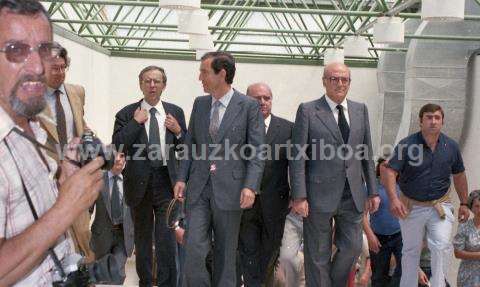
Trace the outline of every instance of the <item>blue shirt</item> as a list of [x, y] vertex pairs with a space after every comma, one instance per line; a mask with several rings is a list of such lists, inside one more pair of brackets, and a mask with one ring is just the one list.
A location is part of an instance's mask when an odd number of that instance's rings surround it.
[[[398, 219], [391, 214], [390, 209], [390, 205], [388, 196], [386, 190], [377, 178], [377, 190], [380, 197], [380, 202], [379, 209], [374, 213], [370, 214], [370, 223], [371, 227], [375, 234], [386, 235], [391, 235], [400, 232], [400, 227]], [[399, 192], [399, 187], [397, 184], [397, 195]]]
[[409, 136], [401, 141], [395, 148], [393, 155], [389, 160], [388, 166], [396, 171], [400, 174], [400, 190], [408, 197], [418, 201], [429, 201], [439, 199], [447, 193], [450, 186], [450, 176], [465, 171], [463, 161], [458, 144], [441, 132], [434, 152], [429, 148], [420, 132]]

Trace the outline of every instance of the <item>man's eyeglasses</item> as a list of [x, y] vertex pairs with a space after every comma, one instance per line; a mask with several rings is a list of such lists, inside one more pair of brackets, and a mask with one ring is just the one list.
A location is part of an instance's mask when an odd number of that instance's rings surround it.
[[20, 42], [15, 42], [11, 43], [7, 43], [3, 48], [0, 48], [0, 52], [5, 52], [6, 58], [9, 62], [16, 63], [21, 63], [25, 61], [32, 52], [38, 51], [42, 61], [50, 61], [54, 58], [58, 57], [61, 50], [61, 46], [56, 43], [48, 42], [41, 43], [36, 47], [32, 47], [28, 44]]
[[162, 80], [152, 79], [145, 79], [141, 81], [143, 82], [142, 83], [146, 85], [150, 84], [152, 81], [154, 84], [155, 85], [159, 85], [163, 83], [163, 81]]
[[338, 77], [332, 76], [325, 79], [327, 79], [333, 84], [338, 85], [340, 82], [344, 84], [350, 84], [351, 80], [351, 78], [347, 77]]

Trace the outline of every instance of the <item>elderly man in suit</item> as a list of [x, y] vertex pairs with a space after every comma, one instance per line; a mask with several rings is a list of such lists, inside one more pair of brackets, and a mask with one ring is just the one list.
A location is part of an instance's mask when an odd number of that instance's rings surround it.
[[157, 270], [157, 286], [175, 286], [177, 278], [176, 264], [175, 260], [176, 244], [174, 232], [166, 226], [166, 211], [169, 203], [173, 196], [173, 186], [177, 177], [177, 162], [175, 151], [178, 146], [183, 143], [186, 130], [184, 114], [181, 108], [173, 104], [161, 100], [162, 93], [166, 87], [167, 79], [164, 69], [156, 66], [147, 66], [139, 73], [139, 84], [144, 96], [141, 100], [125, 107], [116, 114], [112, 141], [117, 148], [126, 154], [127, 162], [123, 173], [126, 203], [132, 208], [135, 232], [136, 260], [136, 266], [140, 286], [152, 286], [152, 232], [155, 231], [155, 246]]
[[92, 237], [90, 243], [92, 249], [95, 254], [96, 259], [95, 263], [90, 266], [91, 274], [94, 278], [94, 282], [106, 284], [123, 284], [125, 277], [125, 265], [128, 257], [132, 255], [134, 244], [134, 232], [130, 209], [125, 201], [123, 185], [123, 177], [121, 173], [125, 165], [125, 159], [123, 153], [117, 153], [114, 165], [111, 170], [104, 172], [104, 179], [105, 185], [99, 196], [91, 209], [95, 208], [95, 215], [92, 227]]
[[[45, 74], [47, 86], [47, 91], [45, 95], [47, 106], [38, 117], [42, 126], [47, 132], [47, 140], [46, 145], [52, 149], [57, 151], [57, 153], [48, 152], [48, 154], [58, 162], [61, 158], [66, 145], [75, 137], [80, 137], [87, 127], [83, 118], [84, 114], [85, 92], [82, 86], [65, 83], [66, 72], [70, 64], [70, 60], [67, 50], [62, 47], [59, 56], [49, 62], [45, 63]], [[72, 237], [74, 240], [77, 252], [83, 254], [86, 258], [86, 262], [92, 262], [94, 259], [94, 255], [89, 246], [90, 237], [91, 235], [89, 225], [91, 219], [87, 210], [79, 216], [70, 229]]]
[[288, 170], [287, 147], [291, 137], [293, 123], [271, 114], [273, 96], [270, 87], [264, 83], [256, 83], [249, 86], [246, 94], [259, 102], [264, 121], [266, 136], [266, 144], [270, 145], [271, 155], [265, 162], [265, 166], [260, 188], [261, 193], [256, 199], [252, 208], [243, 212], [239, 240], [240, 268], [245, 286], [260, 286], [265, 283], [267, 270], [275, 250], [280, 248], [288, 207], [290, 188], [288, 180]]
[[[304, 232], [306, 285], [315, 287], [346, 286], [349, 274], [362, 248], [362, 213], [366, 206], [372, 213], [378, 208], [379, 200], [375, 185], [375, 172], [367, 107], [363, 104], [346, 99], [351, 80], [350, 71], [346, 65], [339, 63], [331, 63], [324, 68], [323, 83], [327, 94], [314, 101], [301, 104], [298, 109], [292, 135], [293, 154], [290, 177], [295, 210], [304, 217]], [[335, 222], [335, 234], [334, 243], [338, 250], [332, 260], [332, 218]], [[363, 191], [364, 180], [366, 183], [368, 192]]]
[[[180, 166], [178, 180], [175, 186], [175, 197], [182, 200], [188, 179], [188, 187], [186, 191], [186, 214], [187, 226], [186, 235], [185, 286], [209, 286], [236, 287], [236, 255], [242, 210], [252, 206], [259, 189], [264, 163], [260, 158], [261, 146], [264, 142], [265, 134], [263, 118], [257, 101], [238, 92], [231, 87], [235, 72], [234, 58], [226, 52], [209, 52], [202, 57], [199, 77], [205, 90], [209, 95], [196, 98], [192, 110], [186, 144], [188, 158], [182, 161]], [[213, 285], [206, 267], [205, 260], [210, 249], [212, 230], [214, 238], [213, 263]], [[208, 154], [202, 154], [202, 150], [207, 150]]]

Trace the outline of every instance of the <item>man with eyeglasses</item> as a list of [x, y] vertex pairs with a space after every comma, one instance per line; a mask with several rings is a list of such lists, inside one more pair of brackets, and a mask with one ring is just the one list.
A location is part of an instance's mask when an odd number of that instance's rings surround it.
[[[47, 132], [47, 139], [46, 146], [57, 152], [48, 154], [58, 162], [61, 160], [61, 154], [65, 149], [68, 143], [75, 137], [81, 137], [86, 128], [85, 121], [83, 117], [84, 113], [85, 92], [83, 87], [64, 83], [70, 60], [66, 49], [60, 46], [59, 54], [50, 61], [44, 63], [47, 88], [45, 95], [47, 105], [38, 118], [42, 126]], [[86, 262], [91, 262], [96, 258], [89, 246], [91, 236], [90, 227], [90, 216], [87, 210], [77, 218], [70, 231], [75, 244], [76, 251], [85, 256]]]
[[[293, 130], [292, 141], [293, 147], [290, 174], [294, 210], [304, 217], [304, 240], [306, 285], [327, 287], [334, 286], [346, 286], [349, 274], [361, 251], [362, 243], [362, 214], [365, 207], [371, 212], [378, 210], [379, 200], [375, 185], [375, 172], [367, 106], [363, 104], [346, 99], [351, 80], [349, 67], [340, 63], [331, 63], [324, 68], [323, 83], [327, 94], [314, 101], [301, 104], [298, 109]], [[332, 259], [332, 220], [335, 220], [335, 234], [333, 242], [338, 250]], [[368, 191], [364, 192], [364, 180]]]
[[[44, 147], [47, 135], [38, 122], [37, 116], [46, 106], [44, 95], [46, 91], [44, 65], [59, 55], [60, 48], [52, 42], [52, 28], [46, 11], [38, 1], [30, 0], [0, 0], [0, 286], [51, 286], [54, 279], [54, 272], [60, 270], [55, 263], [55, 257], [61, 261], [73, 253], [73, 245], [66, 231], [76, 218], [93, 204], [103, 185], [102, 173], [100, 168], [103, 164], [102, 158], [97, 158], [78, 171], [66, 160], [61, 166], [60, 186], [56, 182], [57, 163], [46, 154]], [[70, 150], [67, 156], [72, 157]]]
[[143, 93], [143, 99], [125, 107], [116, 114], [112, 141], [119, 151], [125, 152], [127, 160], [126, 166], [123, 172], [126, 203], [132, 208], [134, 223], [134, 238], [136, 249], [136, 266], [140, 286], [152, 286], [152, 231], [155, 231], [155, 246], [157, 270], [157, 286], [176, 286], [177, 275], [175, 258], [176, 248], [175, 232], [166, 226], [166, 211], [170, 201], [173, 197], [173, 185], [176, 180], [176, 168], [178, 163], [176, 159], [175, 150], [184, 141], [186, 129], [184, 113], [181, 108], [173, 104], [161, 100], [161, 96], [166, 87], [167, 79], [164, 69], [156, 66], [147, 66], [139, 73], [139, 82], [140, 88]]

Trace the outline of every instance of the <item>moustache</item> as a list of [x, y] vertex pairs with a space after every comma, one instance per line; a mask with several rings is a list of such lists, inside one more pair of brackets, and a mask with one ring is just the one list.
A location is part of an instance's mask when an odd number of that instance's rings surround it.
[[26, 74], [28, 75], [23, 75], [17, 82], [15, 86], [18, 87], [24, 83], [27, 82], [39, 82], [46, 83], [46, 77], [43, 75], [38, 75]]

